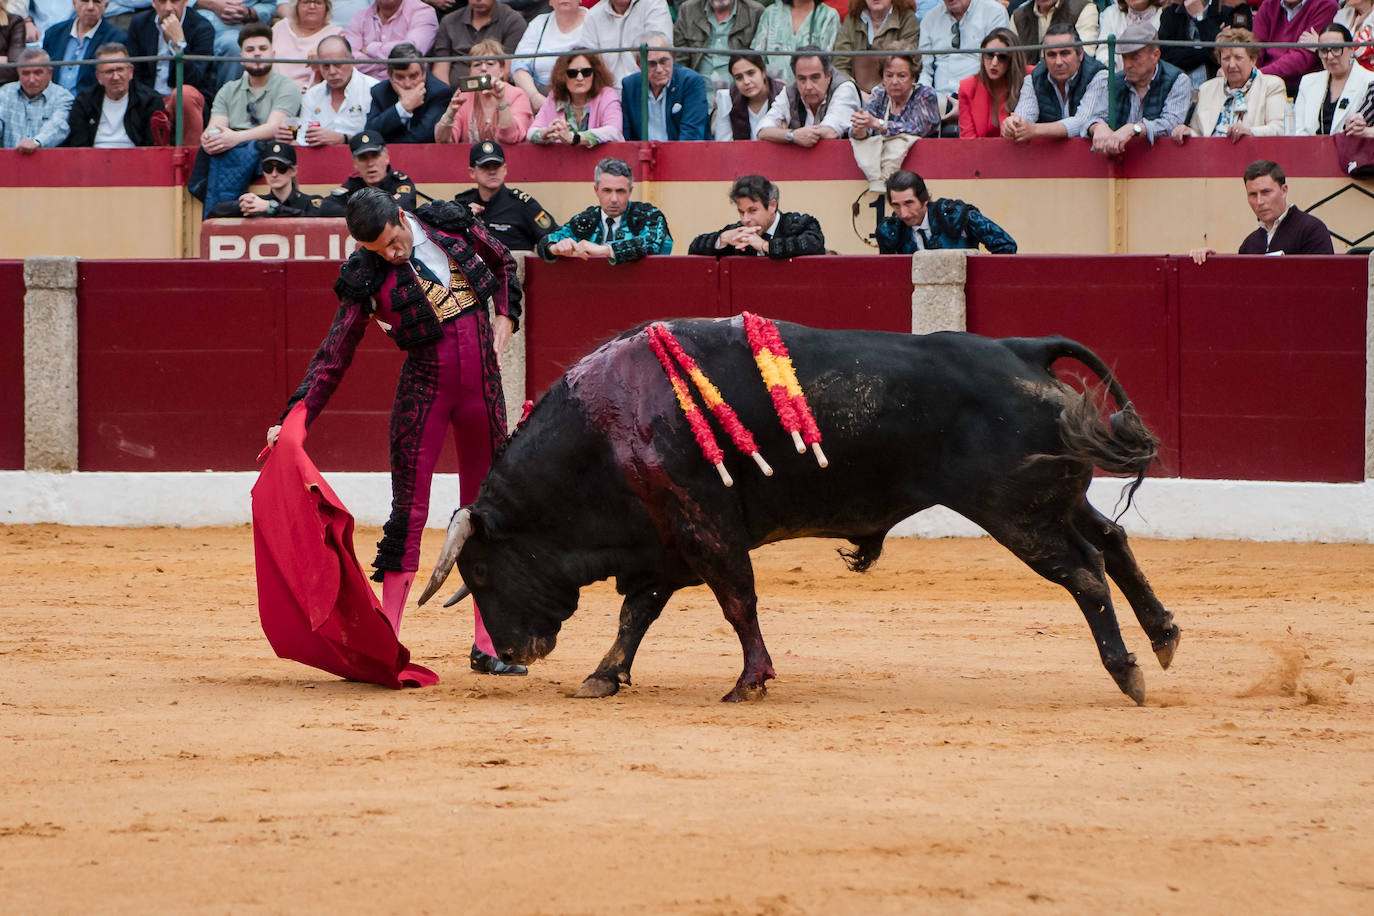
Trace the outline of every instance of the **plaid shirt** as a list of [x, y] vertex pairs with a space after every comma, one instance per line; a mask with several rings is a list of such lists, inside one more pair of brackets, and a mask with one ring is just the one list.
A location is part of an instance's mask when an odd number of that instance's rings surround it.
[[69, 134], [69, 115], [74, 99], [71, 93], [54, 82], [35, 98], [31, 99], [24, 95], [18, 81], [0, 86], [0, 148], [16, 148], [23, 139], [34, 139], [44, 148], [58, 147]]

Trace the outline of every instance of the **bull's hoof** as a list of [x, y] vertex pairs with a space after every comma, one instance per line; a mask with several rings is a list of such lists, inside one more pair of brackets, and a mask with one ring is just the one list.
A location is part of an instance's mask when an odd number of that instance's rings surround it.
[[762, 684], [755, 686], [737, 685], [722, 698], [722, 702], [742, 702], [763, 700], [766, 696], [766, 686]]
[[575, 698], [603, 698], [616, 694], [620, 688], [617, 680], [605, 679], [594, 675], [586, 678], [574, 695]]
[[1163, 669], [1168, 669], [1172, 661], [1181, 638], [1181, 630], [1175, 625], [1170, 636], [1158, 644], [1151, 644], [1153, 649], [1160, 664]]
[[1118, 681], [1121, 691], [1133, 699], [1138, 706], [1143, 706], [1145, 702], [1145, 681], [1142, 673], [1137, 666], [1132, 665]]

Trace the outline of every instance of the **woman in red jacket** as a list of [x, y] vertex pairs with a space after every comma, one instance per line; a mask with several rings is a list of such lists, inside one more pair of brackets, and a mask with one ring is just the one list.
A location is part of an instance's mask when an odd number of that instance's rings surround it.
[[1015, 110], [1026, 73], [1028, 69], [1023, 52], [1008, 50], [1020, 43], [1016, 35], [1007, 28], [998, 28], [989, 33], [981, 44], [983, 51], [979, 73], [961, 80], [958, 94], [960, 138], [1000, 137], [1000, 123], [1010, 113]]

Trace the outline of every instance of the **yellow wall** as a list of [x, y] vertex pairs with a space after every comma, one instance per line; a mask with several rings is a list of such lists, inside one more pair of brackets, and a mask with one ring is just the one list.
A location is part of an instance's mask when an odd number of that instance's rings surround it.
[[[1114, 203], [1120, 208], [1120, 251], [1124, 253], [1179, 253], [1204, 245], [1231, 252], [1255, 226], [1239, 179], [1021, 179], [932, 180], [931, 194], [972, 201], [1016, 239], [1022, 253], [1112, 253]], [[71, 255], [94, 259], [172, 258], [199, 254], [199, 205], [179, 188], [8, 188], [0, 189], [0, 212], [16, 215], [0, 228], [0, 257], [19, 258], [37, 255]], [[727, 196], [729, 182], [657, 182], [638, 184], [635, 197], [655, 203], [667, 213], [678, 253], [684, 253], [695, 234], [716, 229], [736, 218]], [[820, 219], [830, 248], [845, 254], [874, 253], [852, 228], [851, 206], [866, 186], [859, 180], [779, 182], [783, 208], [806, 211]], [[1374, 200], [1354, 191], [1316, 211], [1332, 229], [1352, 239], [1374, 227]], [[594, 202], [590, 182], [518, 182], [561, 221]], [[1289, 200], [1304, 208], [1347, 183], [1336, 177], [1291, 180]], [[425, 192], [447, 198], [469, 186], [465, 183], [429, 183]], [[858, 220], [863, 233], [872, 232], [874, 211], [866, 206], [874, 196], [864, 192]], [[326, 194], [334, 185], [306, 185], [308, 192]]]

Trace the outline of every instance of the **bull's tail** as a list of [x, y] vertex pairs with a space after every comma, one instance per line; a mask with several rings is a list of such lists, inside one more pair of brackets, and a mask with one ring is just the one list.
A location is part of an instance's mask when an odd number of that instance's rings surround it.
[[[1049, 337], [1038, 339], [1013, 338], [1005, 341], [1018, 355], [1054, 376], [1052, 364], [1061, 358], [1073, 358], [1089, 368], [1101, 381], [1101, 389], [1066, 398], [1058, 419], [1061, 438], [1067, 453], [1109, 473], [1136, 477], [1126, 491], [1125, 511], [1154, 461], [1158, 459], [1158, 439], [1147, 427], [1112, 371], [1098, 356], [1082, 344], [1064, 337]], [[1118, 409], [1104, 417], [1103, 390], [1115, 401]]]

